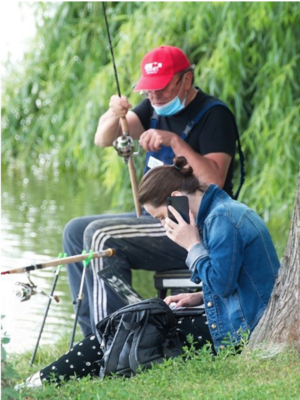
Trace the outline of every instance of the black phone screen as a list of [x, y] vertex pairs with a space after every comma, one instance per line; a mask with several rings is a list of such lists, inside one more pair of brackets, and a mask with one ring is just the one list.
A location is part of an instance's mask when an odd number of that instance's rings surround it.
[[[189, 206], [188, 197], [186, 196], [172, 196], [167, 198], [167, 205], [169, 205], [173, 206], [187, 223], [190, 223], [189, 216]], [[174, 216], [168, 208], [168, 217], [174, 221], [174, 222], [178, 223], [178, 222]]]

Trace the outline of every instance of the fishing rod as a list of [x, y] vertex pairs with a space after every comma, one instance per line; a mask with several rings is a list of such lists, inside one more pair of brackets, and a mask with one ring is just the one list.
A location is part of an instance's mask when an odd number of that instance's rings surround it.
[[[138, 189], [136, 173], [132, 157], [140, 152], [134, 153], [134, 142], [131, 136], [129, 136], [129, 130], [128, 123], [126, 117], [121, 117], [120, 122], [121, 122], [122, 136], [118, 137], [113, 143], [113, 146], [116, 150], [119, 156], [123, 158], [124, 162], [128, 165], [129, 172], [132, 190], [136, 213], [137, 217], [141, 217], [141, 206], [138, 200]], [[102, 2], [103, 11], [110, 49], [114, 71], [115, 78], [118, 94], [120, 98], [121, 94], [119, 83], [116, 65], [114, 55], [108, 23], [107, 19], [105, 6], [105, 2]]]
[[[11, 269], [10, 270], [2, 271], [1, 275], [21, 273], [42, 269], [54, 266], [57, 266], [61, 264], [66, 264], [78, 262], [85, 260], [91, 256], [88, 254], [78, 254], [80, 255], [68, 256], [70, 257], [59, 258], [42, 263], [37, 264], [33, 264], [29, 266]], [[113, 256], [115, 254], [115, 250], [111, 248], [98, 252], [94, 252], [92, 258], [109, 257]]]
[[[40, 329], [36, 344], [30, 361], [30, 366], [32, 366], [35, 358], [46, 320], [52, 300], [59, 302], [59, 297], [53, 294], [56, 287], [61, 268], [65, 264], [82, 261], [84, 266], [79, 293], [76, 303], [77, 307], [70, 343], [70, 351], [73, 346], [80, 307], [83, 299], [83, 287], [86, 269], [91, 259], [102, 257], [112, 257], [115, 253], [115, 249], [109, 248], [105, 250], [97, 252], [90, 251], [89, 255], [85, 253], [68, 257], [65, 255], [64, 259], [60, 253], [59, 258], [45, 262], [24, 267], [7, 270], [1, 272], [1, 275], [20, 273], [26, 273], [29, 281], [29, 283], [15, 282], [18, 287], [15, 294], [21, 302], [29, 300], [34, 294], [42, 294], [48, 297], [48, 302]], [[30, 278], [30, 272], [36, 270], [47, 268], [53, 266], [57, 266], [50, 294], [49, 296], [44, 292], [37, 289], [37, 285], [34, 284]]]

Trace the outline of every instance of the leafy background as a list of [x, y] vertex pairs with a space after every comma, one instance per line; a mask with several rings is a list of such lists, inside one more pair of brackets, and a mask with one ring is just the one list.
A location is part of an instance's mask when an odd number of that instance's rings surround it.
[[[300, 8], [297, 2], [105, 2], [122, 95], [128, 96], [131, 104], [137, 104], [141, 98], [131, 90], [139, 76], [139, 64], [144, 54], [154, 47], [165, 44], [181, 47], [196, 66], [195, 81], [203, 90], [219, 97], [229, 105], [236, 117], [246, 158], [246, 180], [239, 199], [252, 207], [262, 216], [269, 227], [281, 256], [285, 246], [294, 199], [300, 155], [300, 99], [299, 95], [300, 75]], [[112, 149], [98, 149], [93, 142], [99, 116], [107, 110], [110, 95], [117, 93], [101, 2], [40, 2], [31, 4], [36, 16], [36, 36], [21, 65], [16, 66], [7, 61], [6, 68], [9, 73], [2, 82], [2, 171], [12, 165], [17, 169], [43, 163], [50, 167], [54, 165], [59, 171], [72, 170], [79, 176], [94, 176], [105, 190], [113, 195], [115, 211], [132, 209], [132, 202], [129, 176], [124, 171], [124, 165]], [[134, 159], [139, 178], [142, 172], [143, 155]], [[236, 185], [239, 179], [239, 172], [237, 168]]]

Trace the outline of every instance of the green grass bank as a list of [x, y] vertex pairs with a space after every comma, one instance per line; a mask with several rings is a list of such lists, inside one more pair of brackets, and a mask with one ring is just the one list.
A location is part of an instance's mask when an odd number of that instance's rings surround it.
[[141, 373], [130, 379], [114, 378], [102, 380], [98, 379], [84, 379], [80, 381], [70, 381], [57, 388], [54, 384], [38, 389], [26, 389], [19, 393], [11, 391], [11, 395], [7, 397], [4, 385], [12, 387], [53, 360], [68, 349], [67, 339], [62, 339], [56, 346], [39, 348], [36, 364], [29, 368], [30, 352], [19, 355], [13, 355], [9, 357], [11, 364], [18, 374], [18, 378], [14, 377], [7, 381], [2, 379], [2, 399], [51, 400], [57, 399], [64, 400], [97, 400], [101, 399], [112, 400], [170, 399], [232, 400], [236, 399], [247, 400], [278, 399], [283, 400], [300, 399], [300, 353], [294, 350], [287, 350], [277, 355], [269, 356], [256, 352], [233, 355], [225, 350], [212, 360], [210, 353], [206, 348], [198, 352], [186, 351], [187, 361], [180, 358], [169, 360], [162, 364], [154, 366], [153, 369]]

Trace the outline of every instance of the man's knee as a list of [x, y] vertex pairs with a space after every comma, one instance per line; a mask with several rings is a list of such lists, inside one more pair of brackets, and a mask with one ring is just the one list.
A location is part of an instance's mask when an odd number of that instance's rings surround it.
[[78, 241], [82, 242], [83, 238], [84, 231], [87, 225], [81, 217], [79, 217], [71, 220], [65, 225], [62, 236], [63, 243], [69, 243], [69, 242], [73, 243]]
[[128, 216], [130, 217], [114, 218], [103, 218], [99, 220], [91, 222], [86, 228], [84, 232], [84, 244], [85, 248], [91, 248], [95, 238], [99, 238], [97, 240], [102, 237], [107, 239], [135, 225], [138, 218]]

